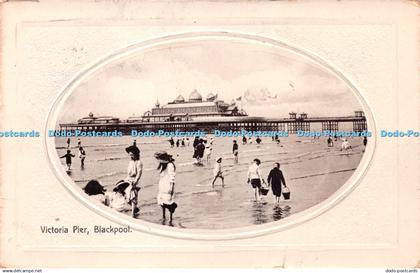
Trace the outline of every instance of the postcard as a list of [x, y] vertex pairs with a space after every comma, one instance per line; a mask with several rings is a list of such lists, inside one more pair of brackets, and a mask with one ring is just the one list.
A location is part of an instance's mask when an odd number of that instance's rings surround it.
[[416, 268], [420, 259], [419, 216], [419, 86], [418, 7], [415, 2], [399, 1], [385, 3], [348, 1], [329, 2], [201, 1], [196, 2], [64, 1], [6, 2], [1, 5], [2, 16], [0, 137], [1, 199], [1, 265], [5, 267], [254, 267], [262, 268], [343, 267]]

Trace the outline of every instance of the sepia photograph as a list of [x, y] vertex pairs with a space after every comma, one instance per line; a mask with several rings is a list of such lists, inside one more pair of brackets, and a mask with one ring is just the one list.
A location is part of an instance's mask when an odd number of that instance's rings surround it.
[[270, 269], [274, 271], [292, 271], [296, 269], [363, 268], [390, 273], [415, 272], [420, 265], [419, 222], [419, 93], [418, 1], [171, 1], [46, 0], [40, 1], [3, 1], [0, 5], [0, 212], [0, 267], [16, 272], [41, 272], [48, 269], [113, 270], [159, 268], [171, 271], [206, 268]]
[[152, 223], [190, 229], [225, 229], [258, 225], [280, 220], [321, 203], [346, 184], [357, 168], [364, 154], [369, 134], [363, 108], [353, 90], [340, 78], [321, 65], [299, 53], [285, 47], [275, 46], [250, 39], [218, 37], [193, 40], [172, 41], [143, 50], [104, 65], [75, 87], [59, 109], [57, 127], [48, 133], [55, 138], [56, 152], [62, 163], [62, 169], [92, 201], [109, 207], [120, 213]]

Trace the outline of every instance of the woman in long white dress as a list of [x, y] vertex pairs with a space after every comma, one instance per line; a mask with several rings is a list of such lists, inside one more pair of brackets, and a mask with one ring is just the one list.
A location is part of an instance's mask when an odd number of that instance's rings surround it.
[[206, 158], [206, 162], [209, 163], [211, 158], [212, 150], [212, 145], [209, 141], [209, 143], [206, 143], [205, 147], [204, 156]]
[[160, 171], [159, 178], [159, 189], [157, 197], [157, 202], [162, 208], [162, 217], [164, 221], [166, 218], [166, 209], [168, 209], [170, 213], [170, 220], [169, 224], [172, 224], [173, 214], [176, 208], [177, 208], [177, 204], [174, 202], [176, 167], [174, 163], [174, 160], [171, 155], [165, 152], [156, 152], [155, 157], [159, 163], [158, 170]]

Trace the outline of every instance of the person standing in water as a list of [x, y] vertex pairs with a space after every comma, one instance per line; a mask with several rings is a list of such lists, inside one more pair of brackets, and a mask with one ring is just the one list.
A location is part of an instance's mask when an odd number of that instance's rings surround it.
[[64, 158], [66, 159], [67, 171], [70, 171], [72, 162], [72, 157], [75, 157], [75, 155], [71, 154], [71, 150], [68, 149], [66, 154], [60, 157], [60, 158]]
[[221, 178], [222, 182], [222, 187], [224, 187], [224, 178], [222, 170], [222, 164], [221, 166], [222, 160], [222, 158], [220, 157], [218, 157], [214, 166], [213, 175], [214, 173], [214, 178], [212, 182], [212, 188], [214, 188], [215, 180], [216, 182], [217, 178]]
[[233, 151], [234, 159], [234, 164], [238, 164], [238, 145], [236, 140], [233, 140], [232, 153]]
[[204, 152], [205, 156], [206, 162], [209, 163], [211, 158], [212, 150], [212, 145], [211, 141], [209, 142], [207, 142], [205, 146], [205, 154]]
[[169, 141], [171, 148], [173, 148], [175, 143], [172, 137], [169, 139]]
[[273, 169], [269, 173], [267, 181], [268, 181], [268, 186], [272, 185], [271, 186], [272, 190], [275, 197], [275, 204], [279, 204], [281, 195], [282, 193], [282, 184], [285, 188], [286, 187], [286, 183], [282, 172], [280, 169], [280, 165], [277, 161], [274, 165]]
[[139, 212], [138, 203], [138, 193], [140, 189], [139, 182], [142, 174], [143, 168], [143, 164], [140, 158], [140, 151], [138, 147], [134, 146], [130, 146], [126, 148], [126, 150], [130, 157], [130, 161], [127, 170], [127, 178], [123, 181], [130, 183], [129, 196], [128, 200], [131, 205], [132, 209], [132, 215], [134, 219]]
[[81, 168], [84, 168], [84, 162], [86, 157], [86, 153], [82, 146], [80, 146], [79, 149], [79, 157], [81, 161]]
[[67, 148], [70, 148], [71, 139], [69, 138], [67, 138]]
[[77, 144], [80, 149], [81, 146], [81, 141], [79, 137], [77, 140]]
[[257, 158], [256, 157], [253, 161], [252, 165], [249, 166], [247, 177], [248, 175], [248, 183], [251, 183], [251, 185], [254, 190], [255, 201], [259, 201], [260, 199], [260, 193], [262, 177], [260, 167], [261, 161]]
[[174, 163], [174, 160], [171, 155], [164, 151], [162, 152], [158, 152], [153, 155], [158, 160], [159, 164], [158, 169], [160, 171], [159, 178], [159, 182], [157, 200], [162, 209], [162, 220], [165, 221], [166, 219], [166, 209], [169, 209], [170, 215], [169, 224], [172, 225], [173, 215], [177, 206], [177, 205], [174, 201], [175, 185], [176, 167]]
[[343, 151], [348, 151], [350, 148], [352, 151], [352, 148], [350, 144], [346, 138], [345, 137], [342, 141], [341, 147], [340, 151], [345, 150]]
[[244, 135], [242, 138], [242, 144], [245, 145], [247, 144], [247, 139]]
[[197, 148], [195, 147], [199, 144], [200, 140], [198, 136], [195, 136], [193, 143], [193, 148]]
[[367, 144], [368, 140], [366, 136], [364, 136], [363, 143], [364, 147], [363, 152], [365, 151]]
[[328, 146], [327, 144], [328, 147], [333, 147], [333, 141], [331, 137], [328, 137], [327, 142]]
[[199, 142], [196, 147], [197, 152], [196, 156], [197, 160], [197, 163], [195, 163], [199, 166], [203, 166], [202, 160], [204, 156], [205, 147], [203, 139], [199, 139]]

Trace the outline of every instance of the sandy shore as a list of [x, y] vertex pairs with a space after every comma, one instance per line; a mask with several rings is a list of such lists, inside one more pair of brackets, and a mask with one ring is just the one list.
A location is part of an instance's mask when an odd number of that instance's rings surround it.
[[[205, 228], [212, 229], [240, 227], [270, 222], [278, 220], [311, 207], [328, 198], [345, 183], [357, 167], [363, 154], [362, 139], [353, 137], [350, 141], [354, 149], [348, 152], [341, 152], [339, 142], [335, 142], [335, 147], [328, 148], [324, 138], [317, 139], [289, 137], [281, 140], [280, 144], [271, 141], [271, 138], [264, 138], [262, 145], [250, 144], [245, 145], [239, 144], [239, 164], [233, 164], [232, 147], [232, 138], [214, 138], [212, 159], [202, 167], [193, 165], [192, 144], [188, 147], [170, 148], [168, 142], [162, 139], [136, 139], [141, 151], [145, 170], [141, 179], [141, 188], [139, 200], [141, 213], [137, 218], [159, 224], [168, 224], [161, 221], [161, 209], [156, 203], [158, 177], [157, 164], [153, 157], [154, 151], [165, 150], [172, 154], [176, 160], [177, 171], [176, 182], [176, 201], [179, 205], [174, 216], [174, 225], [181, 228]], [[86, 168], [81, 171], [77, 158], [73, 165], [73, 170], [70, 175], [81, 188], [90, 179], [98, 179], [106, 186], [107, 190], [111, 190], [116, 181], [124, 178], [128, 160], [124, 148], [132, 142], [132, 138], [124, 138], [118, 143], [97, 143], [97, 140], [82, 139], [82, 143], [87, 151]], [[292, 196], [291, 200], [286, 201], [282, 200], [278, 208], [273, 205], [273, 196], [271, 191], [259, 202], [254, 202], [252, 188], [247, 182], [247, 168], [254, 158], [259, 158], [262, 162], [261, 168], [265, 180], [274, 162], [279, 162]], [[219, 179], [214, 190], [211, 187], [214, 159], [218, 156], [222, 156], [225, 181], [225, 188], [221, 187]], [[62, 143], [57, 143], [59, 155], [64, 152]]]

